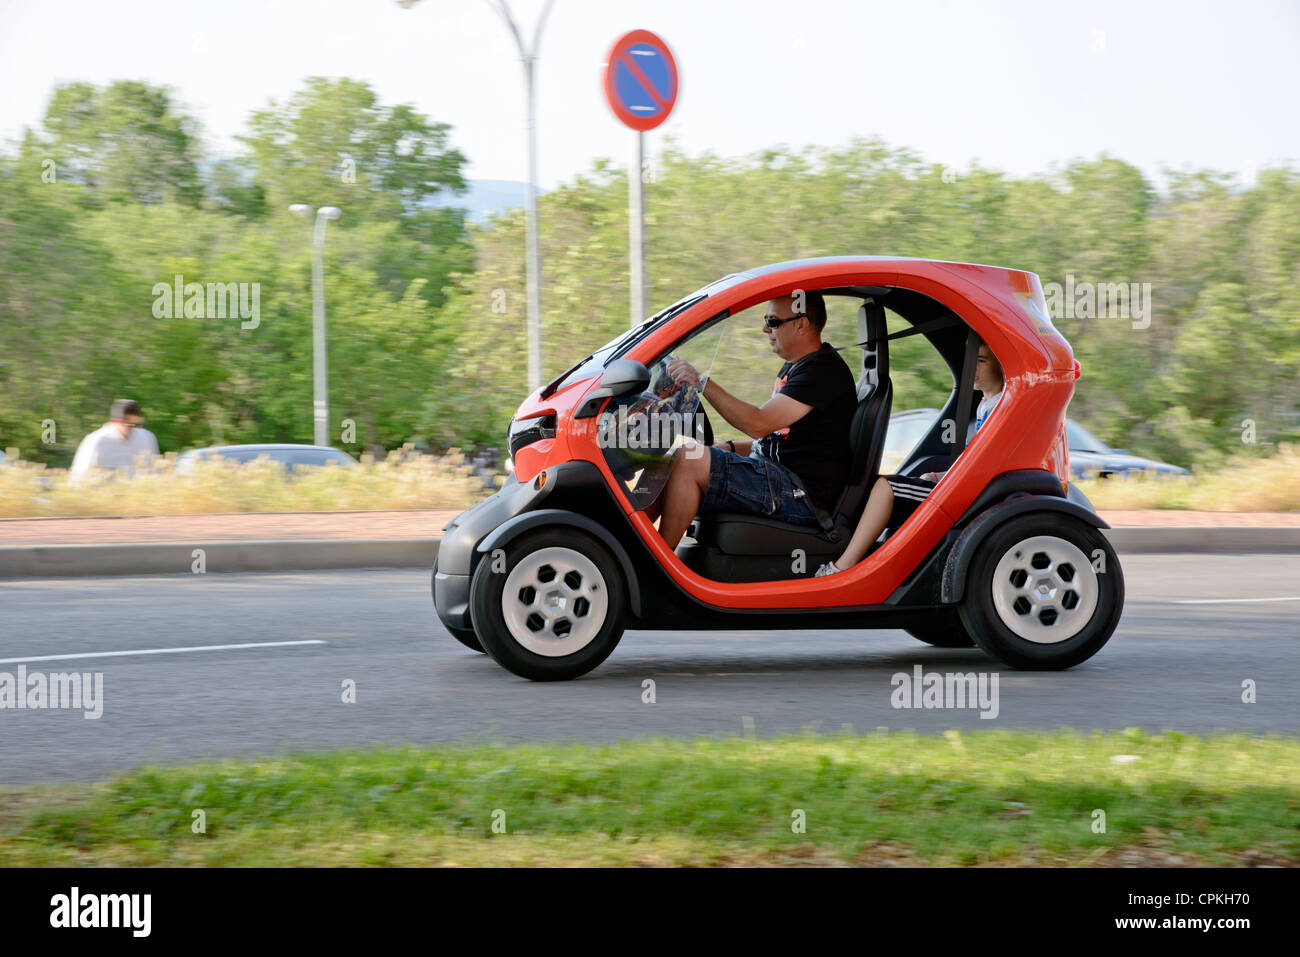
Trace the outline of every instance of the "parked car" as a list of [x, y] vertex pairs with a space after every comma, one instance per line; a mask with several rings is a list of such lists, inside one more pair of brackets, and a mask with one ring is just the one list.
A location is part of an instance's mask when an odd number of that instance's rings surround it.
[[881, 474], [897, 474], [910, 452], [929, 432], [935, 420], [940, 415], [940, 410], [931, 408], [904, 410], [890, 416], [880, 468]]
[[[1008, 666], [1036, 670], [1067, 669], [1097, 654], [1115, 631], [1124, 605], [1124, 574], [1099, 517], [1067, 482], [1063, 418], [1081, 370], [1065, 338], [1052, 326], [1038, 277], [1020, 270], [914, 259], [863, 256], [810, 259], [763, 266], [732, 274], [696, 291], [613, 340], [525, 398], [512, 417], [507, 439], [515, 470], [502, 488], [447, 524], [431, 573], [435, 612], [452, 637], [518, 675], [535, 680], [576, 679], [605, 661], [627, 628], [651, 630], [902, 628], [923, 642], [943, 647], [977, 647]], [[683, 435], [636, 441], [613, 437], [613, 424], [652, 414], [698, 423], [704, 445], [713, 443], [713, 430], [694, 385], [666, 373], [676, 357], [701, 355], [707, 376], [726, 336], [753, 334], [753, 308], [797, 290], [814, 290], [856, 306], [861, 354], [858, 402], [849, 431], [850, 472], [839, 499], [814, 527], [751, 514], [708, 512], [675, 551], [661, 537], [646, 510], [662, 493]], [[965, 449], [942, 484], [863, 561], [839, 574], [813, 578], [813, 569], [839, 555], [853, 532], [879, 468], [891, 409], [890, 340], [911, 335], [933, 347], [958, 381], [939, 415], [967, 421], [975, 407], [974, 373], [977, 347], [982, 338], [1017, 387]], [[907, 455], [904, 470], [947, 449], [934, 429]], [[889, 333], [886, 309], [904, 325]]]
[[[1166, 476], [1187, 475], [1187, 470], [1174, 465], [1129, 454], [1126, 450], [1111, 448], [1075, 421], [1067, 418], [1066, 427], [1071, 479], [1125, 477], [1136, 474], [1145, 474]], [[932, 407], [898, 412], [891, 416], [880, 471], [886, 474], [896, 473], [910, 452], [929, 432], [940, 412]]]
[[203, 448], [186, 451], [177, 457], [176, 474], [188, 474], [192, 472], [196, 463], [202, 459], [220, 458], [246, 463], [263, 457], [283, 464], [290, 473], [305, 467], [317, 467], [333, 465], [348, 467], [357, 466], [357, 461], [345, 452], [325, 446], [290, 444], [246, 444]]
[[1163, 476], [1174, 476], [1187, 475], [1187, 470], [1171, 464], [1133, 455], [1122, 449], [1112, 449], [1076, 422], [1067, 419], [1067, 434], [1069, 447], [1071, 476], [1075, 479], [1093, 478], [1125, 477], [1137, 474], [1149, 474]]

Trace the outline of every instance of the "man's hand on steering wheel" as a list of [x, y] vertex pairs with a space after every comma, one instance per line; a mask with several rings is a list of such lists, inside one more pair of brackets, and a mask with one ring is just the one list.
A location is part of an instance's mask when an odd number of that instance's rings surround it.
[[679, 386], [689, 386], [701, 391], [705, 380], [691, 364], [681, 359], [672, 359], [665, 368], [667, 372]]

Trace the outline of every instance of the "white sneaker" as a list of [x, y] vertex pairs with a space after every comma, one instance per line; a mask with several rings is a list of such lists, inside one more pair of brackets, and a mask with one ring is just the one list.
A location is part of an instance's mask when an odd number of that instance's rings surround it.
[[832, 562], [822, 564], [813, 577], [822, 577], [841, 572], [842, 570]]

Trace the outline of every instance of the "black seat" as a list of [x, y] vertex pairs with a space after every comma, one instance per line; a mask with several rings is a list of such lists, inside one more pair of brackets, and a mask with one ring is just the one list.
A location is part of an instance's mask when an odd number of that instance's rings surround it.
[[861, 371], [857, 385], [858, 401], [849, 432], [850, 461], [847, 484], [829, 515], [833, 530], [795, 525], [757, 515], [727, 512], [700, 517], [697, 540], [701, 546], [717, 549], [730, 556], [789, 556], [796, 547], [813, 556], [838, 555], [851, 536], [880, 465], [892, 403], [892, 384], [889, 374], [887, 333], [884, 308], [873, 299], [867, 299], [858, 310], [858, 337], [863, 345]]

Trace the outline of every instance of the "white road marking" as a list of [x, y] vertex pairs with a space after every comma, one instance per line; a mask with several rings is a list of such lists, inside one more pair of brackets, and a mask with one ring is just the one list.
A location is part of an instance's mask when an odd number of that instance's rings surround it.
[[1300, 601], [1300, 595], [1290, 597], [1237, 598], [1177, 600], [1172, 603], [1187, 604], [1237, 603], [1266, 602], [1279, 602]]
[[77, 659], [82, 658], [98, 658], [143, 655], [174, 654], [194, 652], [232, 650], [326, 644], [324, 640], [299, 640], [297, 641], [267, 642], [169, 648], [78, 653], [41, 656], [32, 656], [0, 659], [0, 664]]

